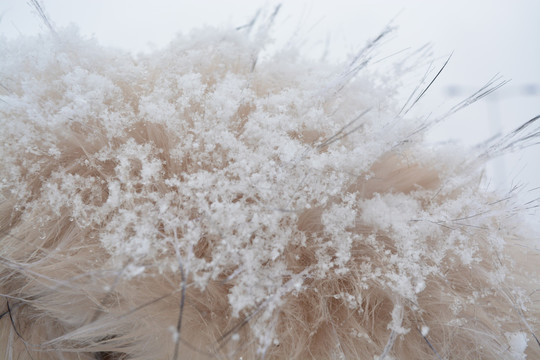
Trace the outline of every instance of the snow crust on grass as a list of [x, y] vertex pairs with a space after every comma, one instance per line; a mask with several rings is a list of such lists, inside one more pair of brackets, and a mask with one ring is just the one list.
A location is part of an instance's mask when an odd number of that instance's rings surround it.
[[[212, 282], [227, 282], [226, 295], [232, 318], [247, 318], [260, 355], [281, 344], [277, 316], [289, 300], [320, 289], [330, 298], [341, 301], [358, 320], [343, 331], [365, 340], [365, 348], [380, 354], [405, 336], [418, 336], [413, 328], [443, 348], [450, 320], [466, 322], [474, 305], [495, 297], [512, 277], [504, 243], [524, 236], [514, 221], [511, 201], [480, 190], [479, 152], [465, 158], [452, 148], [427, 149], [422, 142], [423, 121], [400, 117], [393, 82], [384, 82], [367, 68], [348, 78], [342, 67], [304, 61], [299, 55], [278, 53], [256, 62], [263, 45], [240, 32], [205, 29], [175, 40], [167, 49], [135, 57], [113, 49], [107, 49], [66, 29], [56, 36], [0, 42], [0, 138], [2, 150], [0, 190], [13, 206], [11, 218], [29, 225], [43, 239], [54, 239], [54, 225], [65, 221], [76, 236], [89, 242], [96, 241], [106, 254], [100, 267], [122, 269], [121, 280], [153, 278], [185, 271], [190, 286], [204, 291]], [[513, 357], [524, 360], [528, 334], [514, 331], [505, 335]], [[436, 308], [445, 316], [424, 321], [423, 316]], [[515, 304], [526, 304], [527, 298], [516, 296]], [[174, 343], [183, 334], [173, 333]]]

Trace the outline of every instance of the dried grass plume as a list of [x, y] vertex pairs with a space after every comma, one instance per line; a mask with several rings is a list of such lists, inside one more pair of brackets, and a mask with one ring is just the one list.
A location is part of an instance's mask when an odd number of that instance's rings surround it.
[[[515, 132], [476, 149], [461, 151], [451, 146], [427, 147], [421, 136], [439, 118], [427, 122], [411, 117], [408, 111], [431, 85], [429, 77], [404, 108], [395, 98], [395, 81], [370, 70], [369, 63], [378, 37], [344, 67], [306, 60], [289, 50], [260, 56], [268, 33], [265, 21], [262, 26], [228, 30], [205, 29], [175, 40], [166, 49], [135, 57], [82, 38], [69, 29], [36, 38], [0, 41], [0, 231], [0, 357], [7, 359], [408, 359], [540, 359], [538, 251], [533, 249], [534, 233], [525, 226], [513, 195], [488, 192], [482, 182], [482, 166], [490, 158], [539, 136], [535, 118]], [[448, 115], [500, 85], [496, 81], [449, 111]]]

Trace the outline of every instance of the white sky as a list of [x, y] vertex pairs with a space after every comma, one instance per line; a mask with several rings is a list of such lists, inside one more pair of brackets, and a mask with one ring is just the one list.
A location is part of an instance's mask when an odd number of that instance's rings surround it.
[[[296, 30], [319, 52], [329, 38], [330, 59], [340, 59], [363, 45], [393, 19], [399, 27], [397, 34], [388, 46], [388, 52], [432, 42], [436, 58], [444, 58], [453, 52], [451, 61], [420, 108], [427, 112], [451, 106], [462, 98], [447, 98], [445, 91], [451, 84], [466, 90], [462, 97], [480, 87], [496, 73], [512, 82], [491, 97], [466, 109], [432, 131], [429, 138], [434, 141], [456, 139], [466, 144], [475, 144], [500, 131], [508, 131], [540, 113], [540, 0], [455, 0], [451, 1], [389, 0], [321, 0], [303, 1], [289, 0], [284, 2], [275, 26], [277, 40], [286, 41]], [[205, 25], [243, 25], [263, 6], [270, 8], [277, 2], [236, 0], [225, 1], [165, 0], [139, 1], [127, 0], [41, 0], [47, 14], [57, 28], [73, 23], [79, 27], [81, 34], [97, 38], [100, 43], [137, 52], [151, 49], [150, 42], [159, 47], [166, 45], [177, 32], [187, 33], [191, 29]], [[512, 180], [529, 183], [529, 187], [540, 186], [540, 145], [516, 156], [500, 161], [491, 172], [494, 182], [507, 188]], [[0, 33], [8, 37], [44, 31], [42, 24], [25, 0], [0, 0]], [[524, 96], [521, 89], [529, 84], [535, 84], [539, 92], [535, 95]], [[540, 196], [539, 191], [527, 198]]]

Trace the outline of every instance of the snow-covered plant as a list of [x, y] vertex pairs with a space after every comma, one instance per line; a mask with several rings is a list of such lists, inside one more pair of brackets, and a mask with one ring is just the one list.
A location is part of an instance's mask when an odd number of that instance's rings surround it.
[[[411, 118], [395, 97], [398, 79], [377, 74], [368, 67], [377, 38], [344, 67], [306, 60], [290, 50], [259, 56], [268, 34], [264, 25], [260, 31], [206, 29], [176, 39], [165, 49], [136, 57], [81, 38], [71, 29], [34, 38], [0, 42], [1, 235], [0, 240], [0, 352], [5, 359], [341, 359], [522, 359], [539, 357], [538, 328], [538, 253], [530, 249], [531, 232], [524, 224], [513, 195], [488, 192], [482, 185], [482, 166], [487, 159], [534, 137], [534, 120], [506, 138], [496, 139], [480, 148], [462, 151], [451, 146], [429, 148], [421, 138], [431, 123]], [[488, 93], [490, 88], [481, 90], [462, 105]], [[410, 104], [423, 95], [421, 86]]]

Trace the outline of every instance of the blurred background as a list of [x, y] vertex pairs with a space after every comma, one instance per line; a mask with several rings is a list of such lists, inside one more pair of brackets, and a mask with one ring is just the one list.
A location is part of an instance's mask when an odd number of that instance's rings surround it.
[[[540, 1], [536, 0], [455, 0], [451, 1], [391, 0], [333, 0], [283, 1], [274, 25], [274, 36], [278, 47], [293, 38], [305, 45], [303, 51], [309, 56], [320, 56], [326, 52], [327, 61], [341, 61], [362, 47], [391, 22], [399, 28], [384, 45], [381, 51], [381, 58], [403, 50], [418, 48], [427, 43], [431, 44], [435, 66], [440, 67], [451, 53], [451, 60], [413, 114], [419, 116], [434, 112], [441, 113], [477, 90], [498, 74], [510, 82], [488, 97], [457, 113], [430, 131], [427, 140], [434, 143], [452, 141], [471, 147], [499, 133], [507, 133], [540, 113]], [[39, 0], [46, 14], [56, 28], [75, 23], [83, 36], [96, 38], [103, 45], [118, 47], [135, 53], [163, 47], [178, 33], [188, 33], [191, 29], [207, 25], [225, 25], [240, 26], [248, 23], [260, 8], [273, 9], [277, 2], [249, 0], [154, 0], [150, 1], [122, 0]], [[491, 186], [507, 192], [515, 185], [523, 185], [520, 195], [524, 202], [540, 198], [540, 145], [495, 160], [488, 166], [487, 179]], [[0, 34], [8, 38], [48, 31], [30, 1], [14, 0], [1, 0], [0, 5]], [[419, 77], [426, 70], [419, 68]]]

